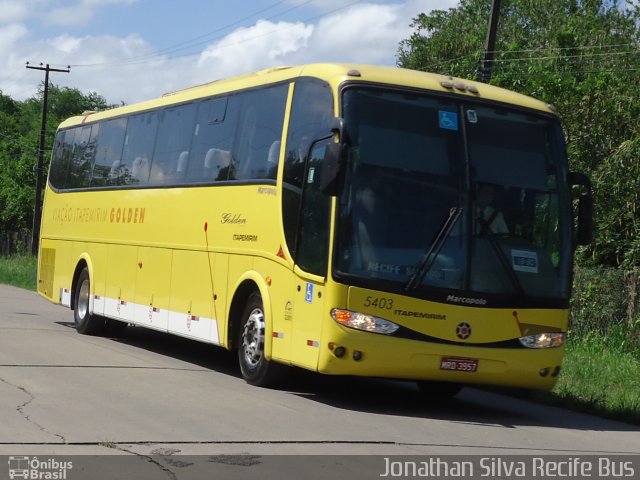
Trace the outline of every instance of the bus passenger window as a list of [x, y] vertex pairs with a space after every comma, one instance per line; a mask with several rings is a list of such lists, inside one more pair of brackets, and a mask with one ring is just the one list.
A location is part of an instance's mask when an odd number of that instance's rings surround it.
[[208, 99], [193, 106], [197, 109], [195, 117], [190, 154], [186, 172], [185, 183], [200, 183], [227, 180], [231, 163], [231, 149], [234, 136], [234, 132], [237, 121], [236, 96]]
[[102, 122], [101, 121], [100, 126], [96, 151], [95, 161], [90, 182], [91, 186], [105, 186], [117, 184], [118, 173], [115, 174], [115, 181], [113, 181], [112, 172], [114, 166], [118, 167], [120, 163], [120, 158], [122, 153], [125, 133], [127, 125], [127, 118], [119, 118]]
[[187, 104], [164, 110], [159, 113], [158, 133], [156, 138], [149, 178], [149, 183], [153, 185], [169, 185], [182, 183], [185, 175], [189, 160], [189, 153], [192, 143], [196, 111], [196, 104]]
[[271, 149], [275, 142], [280, 142], [282, 134], [285, 108], [288, 90], [288, 85], [280, 85], [280, 86], [252, 91], [241, 95], [241, 105], [242, 117], [234, 146], [234, 159], [238, 161], [235, 179], [241, 180], [250, 179], [274, 179], [277, 172], [277, 161], [274, 169], [273, 155], [270, 160]]
[[56, 135], [53, 157], [52, 157], [49, 175], [49, 180], [52, 186], [57, 189], [64, 188], [64, 184], [66, 180], [66, 170], [62, 161], [64, 148], [65, 138], [66, 134], [70, 131], [59, 131]]
[[132, 174], [134, 160], [139, 157], [149, 159], [152, 154], [156, 137], [156, 132], [158, 124], [158, 114], [156, 111], [133, 116], [129, 119], [125, 139], [125, 144], [121, 162], [119, 166], [118, 185], [139, 185], [149, 183], [149, 178], [135, 178]]

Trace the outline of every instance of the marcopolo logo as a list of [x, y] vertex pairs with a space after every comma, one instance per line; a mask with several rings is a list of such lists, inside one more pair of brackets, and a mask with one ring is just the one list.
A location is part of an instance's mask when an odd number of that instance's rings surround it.
[[73, 468], [73, 462], [69, 461], [60, 461], [52, 458], [48, 458], [44, 460], [38, 459], [38, 457], [19, 456], [10, 456], [8, 462], [10, 480], [17, 479], [44, 480], [64, 480], [68, 479], [67, 472]]
[[455, 303], [470, 305], [486, 305], [488, 300], [481, 298], [459, 297], [451, 294], [447, 296], [446, 301], [450, 302]]

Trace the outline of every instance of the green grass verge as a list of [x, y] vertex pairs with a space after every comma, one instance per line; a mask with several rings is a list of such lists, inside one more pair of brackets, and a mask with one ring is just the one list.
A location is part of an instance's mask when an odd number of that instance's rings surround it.
[[550, 395], [559, 403], [572, 409], [586, 412], [631, 423], [640, 424], [640, 353], [627, 351], [624, 347], [624, 335], [619, 333], [606, 337], [593, 335], [582, 339], [574, 339], [569, 343], [563, 366], [563, 370], [558, 382]]
[[15, 255], [7, 257], [0, 257], [0, 284], [7, 284], [35, 291], [37, 283], [37, 261], [36, 257], [28, 255]]

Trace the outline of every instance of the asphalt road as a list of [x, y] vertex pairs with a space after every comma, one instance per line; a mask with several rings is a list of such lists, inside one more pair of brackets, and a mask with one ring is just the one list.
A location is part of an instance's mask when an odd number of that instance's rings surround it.
[[0, 455], [76, 455], [80, 454], [193, 455], [349, 454], [354, 455], [540, 455], [557, 454], [573, 456], [624, 454], [640, 454], [640, 435], [637, 427], [469, 388], [444, 405], [428, 405], [414, 384], [370, 379], [333, 378], [296, 370], [284, 387], [278, 390], [249, 387], [240, 377], [234, 356], [222, 349], [130, 326], [122, 339], [83, 336], [74, 332], [72, 311], [49, 303], [35, 293], [0, 285]]

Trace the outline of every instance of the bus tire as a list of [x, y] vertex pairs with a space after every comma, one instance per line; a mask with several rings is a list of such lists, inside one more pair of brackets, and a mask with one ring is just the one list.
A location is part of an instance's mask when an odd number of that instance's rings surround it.
[[242, 376], [246, 382], [252, 385], [265, 387], [273, 385], [279, 378], [279, 366], [265, 359], [266, 325], [263, 304], [260, 293], [254, 292], [248, 298], [239, 324], [237, 348], [239, 363]]
[[106, 322], [104, 318], [97, 316], [91, 314], [89, 310], [90, 296], [90, 281], [89, 272], [85, 266], [78, 277], [74, 292], [74, 321], [75, 327], [78, 333], [89, 335], [99, 335], [103, 333], [105, 328]]
[[445, 382], [431, 381], [416, 381], [417, 385], [427, 400], [431, 403], [437, 403], [445, 401], [457, 395], [463, 388], [463, 384]]

